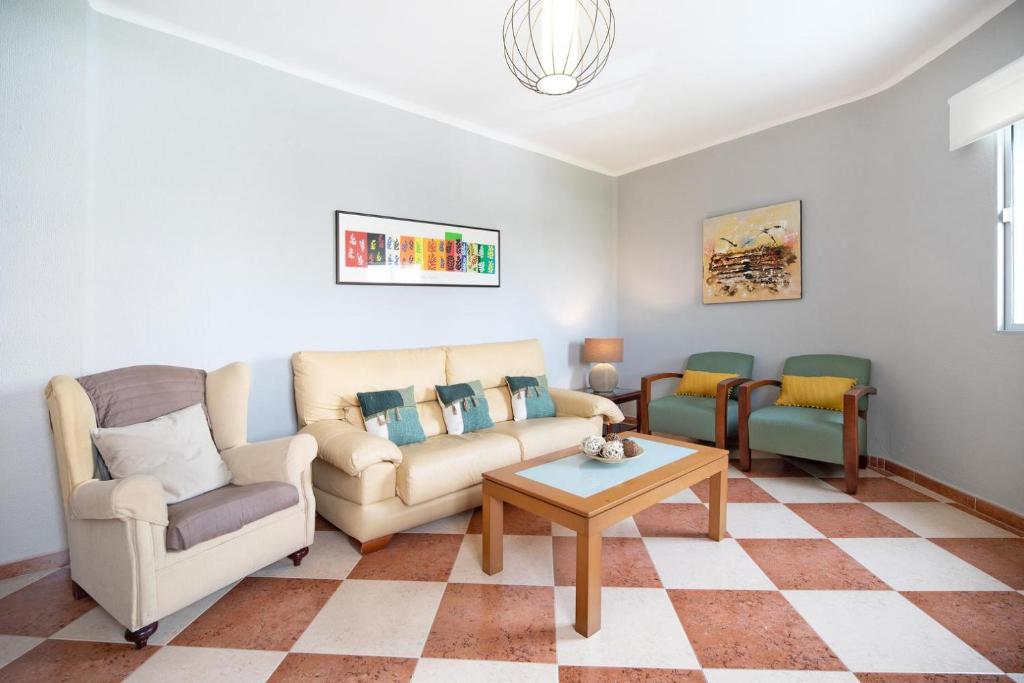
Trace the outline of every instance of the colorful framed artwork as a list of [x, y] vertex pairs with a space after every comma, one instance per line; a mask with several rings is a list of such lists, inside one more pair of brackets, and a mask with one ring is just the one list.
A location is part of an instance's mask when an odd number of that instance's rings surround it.
[[500, 230], [344, 211], [335, 211], [336, 265], [336, 284], [501, 287], [501, 259]]
[[708, 304], [796, 299], [802, 298], [801, 201], [797, 200], [705, 219], [703, 225], [703, 303]]

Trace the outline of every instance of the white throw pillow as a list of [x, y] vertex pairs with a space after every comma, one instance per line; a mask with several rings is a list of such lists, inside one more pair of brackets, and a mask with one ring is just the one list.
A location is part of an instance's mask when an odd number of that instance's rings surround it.
[[196, 404], [187, 408], [173, 412], [150, 421], [118, 428], [99, 428], [91, 431], [91, 436], [111, 475], [115, 479], [140, 474], [153, 475], [162, 482], [167, 503], [176, 503], [227, 485], [232, 475], [215, 447], [202, 405]]

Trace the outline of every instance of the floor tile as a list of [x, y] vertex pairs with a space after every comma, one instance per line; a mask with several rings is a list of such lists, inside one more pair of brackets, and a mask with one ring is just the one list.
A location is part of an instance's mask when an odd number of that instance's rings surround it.
[[601, 630], [586, 639], [575, 631], [575, 588], [555, 588], [558, 660], [559, 665], [671, 668], [682, 669], [698, 669], [698, 662], [686, 634], [681, 626], [666, 592], [661, 589], [629, 588], [602, 588]]
[[344, 579], [361, 557], [346, 535], [336, 530], [315, 531], [315, 540], [308, 555], [303, 559], [301, 565], [296, 568], [290, 559], [286, 557], [253, 574], [255, 576], [314, 579]]
[[1024, 672], [1024, 597], [1015, 592], [922, 592], [918, 593], [906, 593], [905, 597], [997, 666], [1007, 672]]
[[[640, 537], [640, 532], [633, 518], [629, 517], [605, 529], [602, 533], [602, 537]], [[576, 536], [576, 532], [571, 530], [556, 523], [552, 523], [552, 531], [554, 536]], [[695, 495], [694, 501], [699, 502]]]
[[292, 652], [304, 652], [395, 657], [419, 657], [445, 589], [444, 583], [346, 580], [328, 601], [293, 647]]
[[467, 532], [468, 525], [474, 511], [465, 511], [414, 528], [403, 532], [406, 533], [458, 534], [463, 534]]
[[789, 504], [788, 508], [829, 538], [859, 537], [911, 537], [916, 536], [911, 531], [901, 526], [888, 517], [861, 503], [837, 504]]
[[555, 663], [555, 626], [553, 589], [549, 587], [464, 584], [448, 584], [423, 651], [423, 657], [512, 661]]
[[680, 492], [662, 500], [661, 503], [702, 503], [701, 499], [695, 494], [691, 488], [687, 488]]
[[559, 675], [557, 665], [523, 662], [478, 661], [451, 659], [422, 659], [417, 663], [413, 683], [557, 683]]
[[[767, 503], [778, 502], [749, 478], [728, 480], [727, 485], [727, 502], [732, 503]], [[693, 485], [690, 490], [705, 504], [710, 501], [710, 480], [704, 480]]]
[[290, 653], [283, 660], [269, 679], [268, 683], [352, 683], [360, 682], [389, 683], [407, 683], [411, 679], [418, 660], [411, 658], [367, 657], [363, 656], [297, 653]]
[[400, 580], [411, 581], [447, 581], [465, 536], [449, 534], [403, 534], [395, 535], [383, 549], [363, 556], [348, 575], [352, 579]]
[[892, 519], [920, 536], [934, 538], [972, 538], [995, 537], [1016, 537], [1012, 533], [958, 510], [951, 505], [936, 502], [926, 503], [900, 503], [867, 503], [868, 506]]
[[315, 579], [289, 579], [248, 577], [240, 582], [171, 641], [172, 645], [236, 649], [289, 650], [338, 587], [340, 581]]
[[559, 671], [559, 683], [704, 683], [706, 679], [699, 670], [670, 669], [662, 668], [619, 667], [598, 667], [560, 666]]
[[[602, 540], [602, 585], [613, 587], [647, 587], [658, 588], [662, 586], [658, 573], [649, 555], [643, 539], [610, 537]], [[568, 537], [554, 537], [553, 542], [555, 586], [575, 586], [576, 575], [576, 539]]]
[[[933, 498], [901, 484], [890, 478], [875, 478], [859, 481], [857, 493], [852, 496], [862, 502], [934, 502]], [[845, 486], [843, 478], [828, 478], [820, 481], [826, 482], [837, 490], [843, 491]]]
[[548, 536], [516, 536], [506, 535], [503, 539], [503, 570], [493, 575], [486, 575], [482, 569], [482, 535], [466, 535], [463, 540], [449, 578], [449, 582], [460, 583], [554, 586], [552, 537]]
[[118, 644], [55, 640], [46, 640], [0, 670], [0, 679], [6, 683], [108, 683], [119, 682], [158, 652], [158, 648], [147, 648], [140, 650], [126, 643]]
[[776, 587], [733, 538], [716, 542], [710, 539], [668, 538], [645, 538], [645, 543], [659, 575], [666, 588], [771, 590]]
[[888, 478], [889, 479], [926, 496], [936, 501], [948, 503], [954, 502], [953, 500], [945, 496], [922, 485], [900, 476], [895, 475]]
[[729, 505], [727, 512], [727, 527], [731, 535], [736, 538], [821, 538], [822, 534], [784, 505], [777, 503], [750, 503], [744, 504]]
[[72, 595], [70, 569], [64, 568], [55, 571], [0, 599], [0, 634], [48, 637], [92, 609], [97, 604], [90, 598], [76, 600]]
[[[551, 522], [538, 516], [514, 506], [505, 503], [503, 513], [504, 531], [505, 535], [551, 535]], [[482, 534], [482, 508], [476, 508], [473, 512], [469, 524], [467, 534]]]
[[[844, 477], [844, 466], [840, 464], [831, 463], [791, 457], [787, 458], [791, 463], [813, 476], [820, 478], [840, 478]], [[858, 469], [858, 476], [860, 480], [868, 478], [880, 478], [886, 476], [869, 468], [868, 469]]]
[[709, 512], [707, 507], [698, 503], [691, 504], [681, 503], [662, 503], [650, 507], [637, 514], [633, 518], [642, 536], [693, 537], [708, 537]]
[[845, 670], [844, 666], [812, 629], [777, 591], [739, 591], [669, 590], [670, 597], [703, 668], [781, 669], [792, 670]]
[[857, 675], [857, 679], [862, 683], [1011, 683], [1014, 679], [1005, 675], [993, 674], [903, 674], [887, 672], [889, 673], [862, 673]]
[[14, 636], [0, 635], [0, 668], [5, 666], [41, 643], [44, 642], [44, 638], [25, 636]]
[[888, 586], [881, 580], [828, 539], [742, 539], [739, 543], [746, 552], [779, 589], [802, 590], [888, 590]]
[[[992, 517], [978, 509], [968, 507], [959, 502], [952, 502], [951, 506], [969, 515], [996, 526], [1010, 533], [1011, 537], [1020, 537], [1024, 536], [1024, 530], [1018, 528]], [[977, 505], [988, 505], [983, 501], [978, 501]]]
[[752, 479], [779, 502], [788, 503], [854, 503], [854, 498], [818, 479], [811, 477], [802, 478], [794, 477], [779, 477], [775, 478]]
[[[116, 621], [101, 607], [97, 606], [53, 635], [53, 638], [119, 643], [124, 643], [124, 635], [125, 627]], [[235, 586], [236, 582], [171, 615], [160, 619], [158, 629], [148, 640], [150, 645], [164, 645], [168, 643], [218, 600]]]
[[993, 665], [898, 593], [889, 591], [783, 591], [785, 597], [852, 671], [865, 672], [998, 673]]
[[850, 672], [840, 671], [748, 670], [742, 669], [704, 669], [704, 675], [709, 683], [857, 683], [857, 677]]
[[38, 571], [24, 574], [0, 580], [0, 599], [56, 571], [55, 569], [46, 569]]
[[756, 478], [779, 477], [810, 477], [809, 473], [785, 459], [780, 458], [776, 459], [751, 459], [751, 470], [745, 473], [747, 476]]
[[834, 539], [834, 543], [895, 590], [903, 591], [932, 590], [965, 590], [976, 591], [1009, 590], [1009, 587], [924, 538], [850, 538], [846, 539]]
[[746, 478], [747, 474], [738, 468], [734, 462], [728, 468], [727, 473], [727, 477], [731, 479], [736, 478]]
[[141, 666], [127, 679], [127, 683], [204, 683], [210, 681], [265, 681], [285, 657], [285, 653], [272, 651], [166, 646], [155, 650], [155, 654]]
[[1013, 588], [1019, 590], [1024, 590], [1024, 539], [1016, 538], [989, 538], [985, 539], [932, 539], [936, 544]]

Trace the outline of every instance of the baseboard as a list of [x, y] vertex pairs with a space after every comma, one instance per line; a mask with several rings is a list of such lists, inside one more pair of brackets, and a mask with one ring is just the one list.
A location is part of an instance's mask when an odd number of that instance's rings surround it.
[[952, 500], [957, 507], [978, 517], [1019, 534], [1024, 534], [1024, 516], [980, 498], [964, 492], [903, 465], [878, 456], [869, 456], [869, 465], [885, 472], [897, 475]]
[[67, 550], [38, 556], [0, 565], [0, 580], [45, 569], [53, 569], [69, 565], [69, 554]]

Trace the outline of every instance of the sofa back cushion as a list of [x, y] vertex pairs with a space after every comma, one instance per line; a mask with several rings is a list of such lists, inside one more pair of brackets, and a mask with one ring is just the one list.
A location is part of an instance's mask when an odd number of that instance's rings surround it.
[[[480, 380], [485, 390], [499, 387], [505, 392], [505, 376], [534, 376], [546, 374], [542, 347], [538, 339], [518, 341], [445, 347], [446, 361], [446, 384], [454, 384]], [[492, 394], [485, 394], [490, 404]]]
[[[353, 420], [351, 408], [358, 415], [357, 393], [384, 390], [413, 384], [415, 402], [419, 404], [430, 402], [437, 407], [435, 385], [446, 384], [445, 371], [445, 351], [439, 347], [421, 349], [341, 352], [298, 352], [292, 358], [297, 416], [301, 427], [322, 420], [335, 420], [346, 419], [353, 424], [361, 425], [361, 418]], [[421, 410], [421, 422], [427, 436], [441, 432], [430, 430]], [[439, 409], [436, 418], [444, 428]]]

